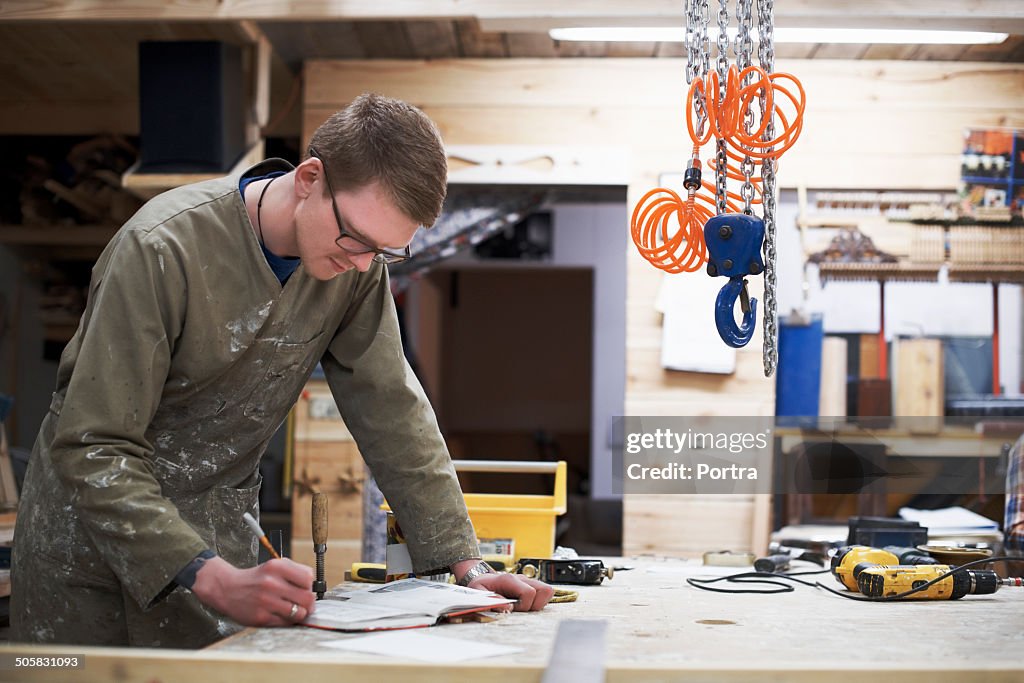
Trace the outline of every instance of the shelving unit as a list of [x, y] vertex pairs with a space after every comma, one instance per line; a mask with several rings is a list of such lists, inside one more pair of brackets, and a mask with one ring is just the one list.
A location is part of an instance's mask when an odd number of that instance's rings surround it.
[[110, 225], [44, 226], [0, 225], [0, 244], [22, 247], [59, 247], [63, 246], [86, 247], [104, 247], [117, 231], [120, 226]]
[[227, 172], [195, 174], [175, 173], [171, 174], [157, 173], [137, 173], [137, 163], [130, 168], [122, 177], [122, 185], [136, 194], [147, 198], [174, 187], [192, 183], [215, 179], [227, 175], [237, 174], [264, 159], [264, 140], [259, 140], [239, 159], [231, 170]]
[[966, 184], [992, 186], [1006, 190], [1004, 205], [1008, 207], [1012, 205], [1018, 189], [1024, 188], [1024, 164], [1018, 161], [1019, 156], [1024, 154], [1024, 131], [1014, 131], [1011, 135], [1012, 140], [1010, 157], [1006, 169], [1007, 176], [1003, 178], [969, 175], [962, 175], [962, 181]]

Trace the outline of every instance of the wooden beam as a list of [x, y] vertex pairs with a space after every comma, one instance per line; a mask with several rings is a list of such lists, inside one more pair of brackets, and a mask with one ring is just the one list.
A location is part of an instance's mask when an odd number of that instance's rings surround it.
[[[677, 0], [635, 0], [627, 4], [618, 0], [600, 0], [584, 3], [559, 3], [548, 0], [523, 0], [513, 3], [502, 0], [380, 0], [370, 3], [359, 0], [292, 0], [288, 3], [271, 0], [68, 0], [14, 1], [0, 5], [0, 20], [65, 20], [74, 21], [137, 20], [258, 20], [301, 21], [332, 19], [375, 20], [475, 18], [483, 22], [485, 31], [543, 31], [559, 25], [678, 25], [683, 13]], [[774, 7], [777, 26], [884, 26], [894, 28], [939, 28], [967, 30], [997, 30], [1024, 34], [1024, 15], [1017, 0], [904, 0], [896, 4], [888, 0], [860, 0], [853, 9], [847, 0], [812, 0], [779, 3]]]
[[[372, 79], [378, 93], [401, 92], [400, 96], [422, 106], [505, 106], [557, 107], [561, 106], [668, 107], [679, 113], [685, 92], [685, 59], [616, 59], [576, 60], [563, 64], [541, 59], [501, 60], [443, 60], [428, 63], [404, 60], [344, 61], [307, 61], [306, 106], [352, 101]], [[889, 106], [946, 109], [953, 103], [982, 111], [991, 107], [1018, 109], [1024, 97], [1024, 65], [862, 61], [779, 61], [777, 65], [777, 71], [797, 74], [805, 87], [814, 88], [814, 100], [808, 102], [808, 112], [843, 111]], [[971, 103], [973, 90], [985, 93], [985, 103]], [[474, 74], [485, 74], [490, 87], [481, 88]]]
[[263, 140], [263, 129], [267, 126], [269, 119], [271, 92], [271, 62], [273, 55], [273, 48], [270, 41], [254, 21], [239, 21], [238, 30], [246, 37], [249, 44], [250, 74], [250, 85], [248, 89], [250, 100], [250, 109], [247, 116], [246, 137], [247, 147], [252, 147]]

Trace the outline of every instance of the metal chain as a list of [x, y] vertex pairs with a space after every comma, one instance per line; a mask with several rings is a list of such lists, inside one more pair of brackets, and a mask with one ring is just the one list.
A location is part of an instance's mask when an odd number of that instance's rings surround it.
[[702, 77], [706, 76], [710, 68], [710, 41], [708, 31], [710, 20], [709, 0], [700, 0], [700, 32], [699, 39], [701, 64], [699, 74]]
[[[686, 39], [687, 59], [686, 80], [688, 86], [696, 79], [702, 80], [707, 73], [708, 57], [704, 45], [708, 40], [707, 35], [708, 11], [707, 0], [686, 0]], [[703, 95], [698, 91], [693, 103], [696, 119], [696, 126], [695, 130], [698, 137], [703, 135], [707, 119], [707, 112]]]
[[699, 0], [684, 0], [686, 22], [685, 27], [685, 43], [687, 54], [686, 81], [688, 85], [692, 84], [699, 68], [698, 37], [697, 31], [699, 24]]
[[[719, 92], [715, 94], [720, 108], [725, 98], [728, 67], [728, 51], [729, 47], [728, 28], [729, 21], [728, 6], [728, 0], [720, 0], [720, 8], [718, 14], [717, 62], [716, 69], [719, 80]], [[716, 136], [716, 165], [715, 169], [716, 183], [716, 211], [718, 215], [726, 214], [727, 185], [727, 166], [726, 143], [723, 138]]]
[[[765, 271], [763, 316], [764, 322], [763, 364], [765, 377], [771, 377], [776, 370], [778, 359], [777, 339], [776, 258], [776, 236], [775, 213], [776, 193], [775, 160], [766, 158], [762, 164], [763, 190], [763, 202], [765, 233], [764, 251]], [[759, 65], [770, 76], [774, 71], [773, 16], [773, 0], [758, 0]], [[763, 95], [761, 101], [761, 121], [768, 121], [761, 140], [768, 141], [774, 138], [774, 110], [766, 112], [767, 104]]]
[[[751, 65], [752, 42], [750, 31], [752, 21], [751, 12], [752, 0], [737, 0], [737, 17], [738, 31], [736, 42], [737, 67], [741, 72]], [[744, 202], [744, 212], [747, 216], [752, 214], [752, 203], [754, 196], [754, 187], [751, 179], [755, 170], [754, 160], [746, 153], [741, 165], [741, 171], [744, 179], [741, 189], [741, 196]], [[748, 136], [752, 133], [754, 124], [754, 111], [748, 106], [744, 113], [744, 131]], [[753, 81], [753, 74], [748, 74], [741, 83], [741, 87], [746, 87]]]

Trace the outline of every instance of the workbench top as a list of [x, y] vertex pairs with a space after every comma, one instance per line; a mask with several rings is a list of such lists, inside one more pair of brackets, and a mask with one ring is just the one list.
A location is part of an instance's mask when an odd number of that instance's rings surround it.
[[[74, 652], [85, 657], [84, 669], [0, 670], [0, 681], [150, 681], [196, 683], [216, 680], [279, 683], [336, 683], [340, 680], [416, 683], [459, 681], [540, 682], [562, 619], [607, 620], [605, 663], [608, 682], [699, 681], [817, 683], [824, 680], [862, 683], [884, 677], [904, 683], [1016, 682], [1024, 681], [1024, 589], [1003, 588], [991, 596], [968, 596], [958, 601], [923, 601], [888, 604], [854, 602], [808, 586], [796, 586], [795, 592], [772, 595], [728, 595], [699, 590], [687, 584], [685, 578], [740, 571], [673, 559], [606, 559], [606, 564], [634, 566], [599, 586], [579, 587], [578, 602], [550, 605], [540, 613], [511, 613], [489, 623], [444, 624], [418, 632], [519, 647], [519, 653], [455, 664], [428, 664], [405, 658], [343, 652], [322, 645], [329, 641], [366, 636], [306, 628], [248, 629], [203, 651], [11, 646], [2, 654], [36, 657]], [[839, 586], [830, 574], [820, 574], [822, 583]], [[592, 657], [601, 657], [595, 645]]]
[[[944, 670], [1002, 667], [1019, 672], [1018, 680], [1024, 679], [1024, 589], [1003, 588], [991, 596], [969, 596], [957, 601], [924, 601], [887, 604], [856, 602], [808, 586], [796, 585], [795, 592], [770, 595], [748, 594], [729, 595], [699, 590], [687, 584], [685, 578], [736, 573], [737, 569], [704, 567], [697, 561], [642, 559], [606, 559], [606, 565], [634, 567], [597, 586], [564, 586], [580, 592], [578, 602], [548, 605], [542, 612], [502, 614], [492, 623], [441, 624], [428, 630], [431, 634], [523, 647], [522, 653], [475, 661], [486, 665], [546, 665], [559, 623], [564, 619], [606, 619], [608, 624], [605, 658], [609, 668], [714, 669], [725, 667], [753, 667], [786, 668], [792, 664], [834, 670], [851, 663]], [[365, 636], [298, 627], [289, 629], [250, 629], [216, 646], [220, 651], [314, 653], [337, 652], [322, 646], [326, 641]], [[381, 663], [382, 657], [355, 653], [342, 655], [352, 662]], [[840, 588], [830, 573], [801, 578]]]

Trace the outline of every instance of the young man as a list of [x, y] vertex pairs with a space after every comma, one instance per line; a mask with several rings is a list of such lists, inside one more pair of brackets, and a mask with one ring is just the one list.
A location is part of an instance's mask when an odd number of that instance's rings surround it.
[[260, 457], [319, 360], [345, 421], [405, 531], [416, 572], [451, 568], [460, 582], [518, 599], [517, 610], [541, 609], [552, 596], [549, 586], [520, 577], [489, 573], [479, 558], [475, 537], [448, 454], [430, 406], [403, 356], [385, 263], [407, 258], [415, 230], [436, 220], [446, 193], [446, 159], [436, 127], [420, 110], [396, 100], [365, 94], [324, 123], [311, 137], [310, 156], [295, 168], [281, 160], [264, 161], [241, 175], [178, 188], [153, 199], [119, 231], [94, 267], [87, 309], [59, 364], [57, 387], [30, 460], [16, 531], [11, 613], [13, 640], [72, 644], [201, 647], [247, 625], [286, 625], [303, 620], [314, 607], [311, 569], [283, 558], [256, 566], [257, 543], [243, 520], [243, 512], [257, 513]]

